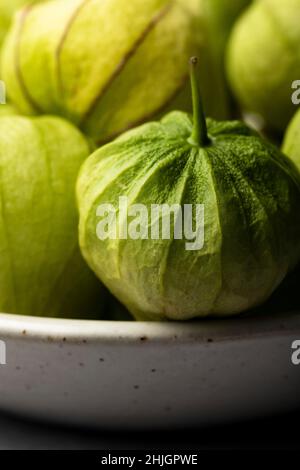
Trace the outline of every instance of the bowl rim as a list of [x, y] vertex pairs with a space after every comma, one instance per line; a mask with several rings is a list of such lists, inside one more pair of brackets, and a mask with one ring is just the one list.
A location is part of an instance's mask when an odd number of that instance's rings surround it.
[[259, 337], [265, 338], [276, 335], [285, 336], [295, 336], [295, 339], [300, 339], [300, 311], [292, 311], [276, 315], [262, 314], [258, 316], [237, 317], [222, 319], [206, 319], [187, 323], [181, 322], [132, 322], [92, 320], [76, 320], [57, 318], [47, 318], [0, 313], [0, 340], [10, 339], [56, 343], [80, 343], [84, 344], [88, 342], [105, 343], [140, 343], [147, 344], [155, 342], [168, 343], [210, 343], [251, 339]]

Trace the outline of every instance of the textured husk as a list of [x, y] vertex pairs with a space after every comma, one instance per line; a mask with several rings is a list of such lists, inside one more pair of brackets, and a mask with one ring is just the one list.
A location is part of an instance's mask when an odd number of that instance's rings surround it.
[[188, 58], [192, 55], [199, 55], [201, 65], [201, 78], [206, 114], [217, 119], [226, 119], [231, 115], [232, 107], [224, 72], [224, 51], [232, 25], [249, 0], [235, 0], [228, 5], [218, 0], [148, 0], [141, 3], [140, 0], [113, 0], [106, 2], [95, 0], [55, 0], [41, 7], [28, 8], [18, 16], [6, 45], [3, 60], [3, 69], [11, 97], [24, 113], [33, 114], [48, 113], [61, 115], [70, 119], [99, 143], [107, 142], [123, 131], [171, 109], [190, 110], [190, 94], [186, 71]]
[[[204, 148], [192, 147], [188, 141], [192, 131], [192, 119], [184, 113], [176, 112], [167, 116], [159, 123], [150, 123], [128, 133], [94, 153], [84, 164], [80, 174], [77, 189], [80, 212], [80, 245], [84, 256], [90, 267], [118, 299], [140, 320], [187, 320], [197, 317], [234, 315], [261, 304], [268, 298], [300, 259], [299, 173], [291, 162], [273, 146], [265, 141], [243, 124], [238, 122], [220, 123], [208, 120], [208, 131], [213, 144]], [[203, 249], [191, 252], [186, 250], [185, 240], [131, 240], [99, 240], [96, 233], [97, 221], [96, 210], [99, 205], [108, 202], [117, 208], [119, 196], [127, 196], [131, 204], [145, 204], [150, 211], [151, 204], [205, 204], [205, 243]]]
[[2, 67], [10, 97], [24, 113], [34, 114], [45, 113], [58, 114], [69, 118], [98, 142], [106, 141], [138, 123], [146, 120], [169, 104], [182, 89], [187, 81], [187, 62], [189, 57], [198, 53], [201, 42], [199, 0], [148, 0], [144, 2], [137, 0], [113, 0], [106, 2], [95, 0], [56, 0], [24, 9], [17, 17], [4, 48]]

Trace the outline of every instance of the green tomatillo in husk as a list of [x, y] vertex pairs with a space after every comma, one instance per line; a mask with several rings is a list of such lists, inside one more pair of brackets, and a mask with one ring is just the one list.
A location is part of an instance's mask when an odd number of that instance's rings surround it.
[[62, 317], [100, 317], [102, 310], [105, 306], [106, 290], [86, 265], [81, 255], [78, 242], [78, 216], [75, 200], [75, 184], [80, 167], [90, 152], [89, 145], [83, 135], [72, 125], [60, 118], [51, 117], [29, 118], [10, 116], [0, 118], [0, 306], [0, 312], [32, 315]]
[[284, 155], [241, 122], [218, 122], [204, 118], [195, 70], [196, 59], [191, 59], [191, 69], [194, 109], [194, 118], [182, 112], [173, 112], [158, 122], [149, 123], [128, 132], [111, 143], [96, 151], [83, 165], [77, 185], [77, 194], [80, 212], [80, 244], [83, 255], [90, 267], [110, 290], [130, 311], [138, 320], [187, 320], [197, 317], [234, 315], [264, 302], [300, 259], [300, 218], [299, 214], [300, 194], [298, 172]]
[[24, 114], [58, 114], [71, 120], [97, 142], [104, 142], [158, 113], [178, 96], [179, 101], [184, 101], [184, 89], [187, 82], [186, 61], [191, 54], [198, 51], [201, 41], [199, 0], [63, 0], [56, 0], [26, 8], [18, 14], [4, 47], [2, 65], [4, 78], [7, 84], [9, 97]]
[[225, 53], [229, 37], [235, 22], [244, 9], [251, 3], [251, 0], [232, 0], [228, 1], [220, 0], [200, 0], [201, 20], [205, 44], [202, 55], [202, 68], [205, 73], [201, 73], [202, 79], [201, 85], [205, 92], [206, 100], [210, 104], [210, 108], [214, 110], [212, 117], [223, 120], [230, 118], [234, 110], [233, 102], [227, 81], [225, 66]]
[[256, 0], [253, 4], [238, 21], [231, 36], [228, 51], [227, 70], [232, 89], [242, 108], [246, 111], [261, 115], [268, 127], [282, 133], [296, 110], [291, 98], [292, 94], [292, 83], [300, 77], [300, 54], [299, 50], [300, 38], [300, 0]]

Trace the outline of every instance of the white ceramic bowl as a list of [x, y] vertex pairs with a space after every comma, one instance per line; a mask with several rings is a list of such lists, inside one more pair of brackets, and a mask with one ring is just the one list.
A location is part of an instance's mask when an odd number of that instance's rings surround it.
[[79, 321], [34, 318], [0, 314], [0, 339], [6, 342], [7, 365], [0, 367], [0, 409], [14, 412], [42, 419], [53, 420], [69, 424], [96, 426], [113, 429], [132, 428], [163, 428], [218, 423], [295, 409], [299, 405], [300, 389], [300, 367], [294, 366], [291, 360], [291, 343], [300, 338], [300, 316], [297, 312], [273, 317], [239, 318], [221, 321], [207, 321], [189, 324]]

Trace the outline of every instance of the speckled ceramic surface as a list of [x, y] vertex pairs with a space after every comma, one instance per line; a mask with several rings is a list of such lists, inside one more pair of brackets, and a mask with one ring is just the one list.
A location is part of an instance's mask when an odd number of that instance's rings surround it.
[[6, 343], [7, 364], [0, 366], [0, 408], [36, 418], [114, 429], [129, 428], [163, 428], [218, 423], [294, 409], [299, 406], [300, 388], [300, 368], [291, 363], [291, 343], [300, 338], [300, 314], [292, 313], [273, 317], [242, 318], [222, 321], [209, 321], [186, 324], [166, 324], [123, 322], [103, 322], [58, 320], [0, 315], [0, 339]]

